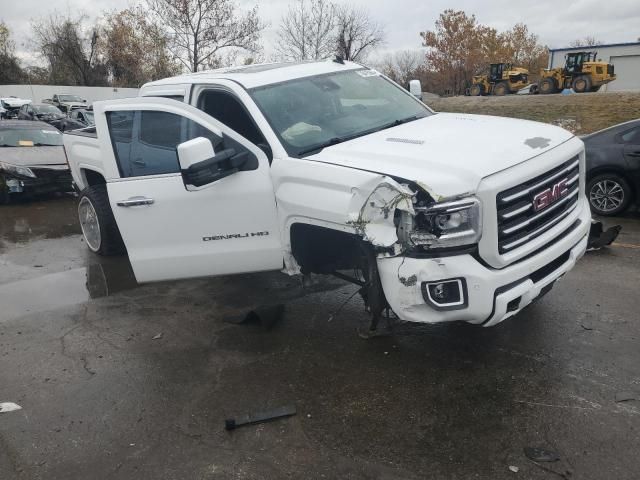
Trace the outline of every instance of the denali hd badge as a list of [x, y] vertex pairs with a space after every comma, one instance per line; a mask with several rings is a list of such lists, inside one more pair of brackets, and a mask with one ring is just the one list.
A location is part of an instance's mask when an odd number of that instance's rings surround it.
[[533, 201], [533, 209], [537, 212], [551, 205], [563, 197], [567, 195], [568, 191], [567, 184], [568, 179], [564, 178], [550, 187], [534, 196]]
[[202, 237], [203, 241], [211, 241], [233, 239], [237, 239], [253, 237], [260, 237], [269, 235], [269, 231], [259, 231], [261, 232], [241, 233], [230, 234], [222, 235], [218, 235], [208, 236]]

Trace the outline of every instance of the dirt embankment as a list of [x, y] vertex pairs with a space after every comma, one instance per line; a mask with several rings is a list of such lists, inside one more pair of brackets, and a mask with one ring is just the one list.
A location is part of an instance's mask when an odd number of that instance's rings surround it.
[[640, 118], [640, 93], [595, 93], [591, 94], [556, 95], [513, 95], [502, 97], [452, 97], [425, 100], [427, 104], [437, 111], [448, 112], [456, 112], [493, 115], [534, 120], [559, 125], [578, 134], [590, 133], [624, 121]]

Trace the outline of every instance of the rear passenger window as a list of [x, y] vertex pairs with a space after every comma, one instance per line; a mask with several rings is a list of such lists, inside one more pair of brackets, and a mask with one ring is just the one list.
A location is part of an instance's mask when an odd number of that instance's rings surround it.
[[633, 129], [626, 132], [621, 135], [621, 139], [622, 139], [624, 143], [636, 144], [640, 144], [640, 127], [637, 127]]
[[111, 138], [120, 174], [122, 178], [164, 174], [179, 173], [180, 169], [176, 148], [179, 144], [197, 137], [204, 137], [209, 138], [217, 151], [222, 140], [207, 129], [187, 118], [172, 113], [155, 111], [123, 111], [119, 112], [107, 112], [107, 120]]

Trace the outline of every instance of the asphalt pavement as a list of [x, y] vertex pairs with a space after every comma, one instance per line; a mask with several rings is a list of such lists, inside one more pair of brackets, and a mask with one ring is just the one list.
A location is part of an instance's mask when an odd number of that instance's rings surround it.
[[[272, 273], [137, 285], [126, 258], [101, 259], [89, 253], [80, 236], [73, 198], [65, 197], [0, 207], [0, 402], [15, 402], [23, 409], [0, 414], [0, 479], [323, 479], [638, 479], [640, 472], [640, 215], [605, 220], [608, 225], [621, 223], [624, 229], [614, 246], [588, 255], [549, 294], [513, 319], [489, 329], [463, 324], [429, 326], [398, 324], [390, 335], [363, 341], [356, 332], [368, 320], [354, 286], [332, 279], [318, 278], [303, 287], [299, 279]], [[226, 321], [259, 305], [276, 301], [286, 303], [284, 318], [269, 332], [257, 324], [236, 325]], [[224, 419], [289, 405], [297, 407], [296, 416], [226, 432]], [[559, 455], [558, 462], [534, 462], [525, 456], [525, 447], [542, 447]]]

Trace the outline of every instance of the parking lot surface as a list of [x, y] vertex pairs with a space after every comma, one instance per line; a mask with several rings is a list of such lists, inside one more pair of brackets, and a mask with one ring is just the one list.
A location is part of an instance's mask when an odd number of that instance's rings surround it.
[[[80, 237], [73, 198], [58, 198], [0, 208], [0, 402], [16, 402], [23, 410], [0, 414], [0, 479], [261, 479], [265, 478], [432, 479], [636, 479], [640, 470], [640, 307], [640, 217], [636, 214], [606, 222], [624, 225], [615, 246], [590, 254], [546, 296], [516, 317], [490, 330], [464, 324], [429, 326], [397, 324], [392, 335], [363, 341], [355, 331], [367, 318], [358, 295], [333, 316], [357, 288], [336, 280], [319, 279], [303, 288], [299, 280], [276, 273], [137, 285], [125, 258], [102, 259], [89, 253]], [[286, 303], [285, 317], [269, 332], [254, 324], [234, 325], [224, 320], [273, 300]], [[297, 406], [297, 416], [265, 424], [243, 427], [231, 433], [224, 430], [224, 419], [289, 404]], [[558, 453], [560, 461], [535, 464], [523, 454], [524, 447], [543, 447]], [[618, 401], [625, 393], [637, 400]]]

